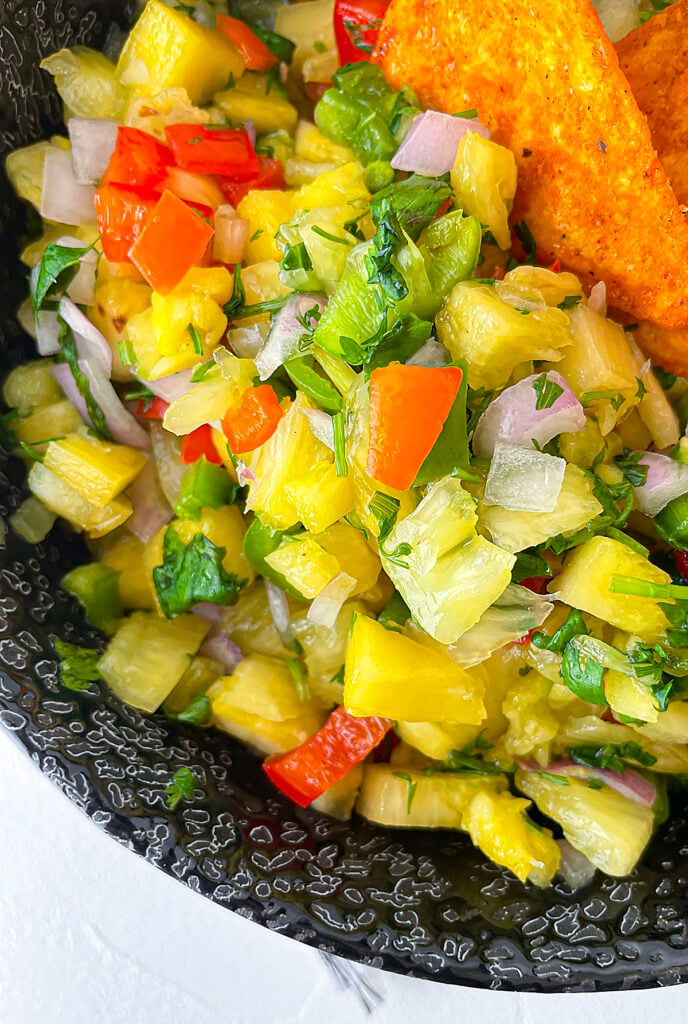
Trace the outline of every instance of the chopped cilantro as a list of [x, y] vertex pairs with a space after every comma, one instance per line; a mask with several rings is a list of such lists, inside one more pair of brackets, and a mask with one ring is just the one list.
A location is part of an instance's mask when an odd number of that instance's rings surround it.
[[60, 680], [66, 688], [77, 692], [89, 689], [89, 684], [100, 679], [100, 675], [97, 666], [101, 654], [95, 650], [74, 645], [66, 641], [55, 638], [52, 643], [60, 660], [59, 668]]
[[241, 589], [248, 581], [224, 570], [222, 562], [226, 552], [224, 548], [217, 546], [199, 531], [186, 546], [181, 540], [174, 527], [170, 526], [166, 531], [163, 544], [163, 564], [153, 569], [153, 580], [162, 611], [169, 619], [187, 611], [196, 604], [204, 602], [227, 606], [235, 603]]
[[195, 786], [198, 782], [196, 777], [188, 767], [181, 767], [175, 771], [169, 784], [165, 789], [168, 806], [173, 811], [182, 800], [191, 800], [193, 796]]
[[549, 379], [546, 372], [542, 372], [532, 383], [532, 387], [536, 394], [536, 401], [535, 408], [539, 411], [550, 408], [554, 403], [563, 393], [563, 388], [554, 381]]
[[85, 255], [93, 249], [95, 242], [88, 246], [82, 247], [70, 247], [52, 243], [46, 246], [34, 280], [32, 276], [32, 301], [35, 312], [43, 308], [47, 295], [54, 290], [64, 292], [78, 271], [80, 262]]
[[392, 773], [394, 777], [398, 778], [407, 783], [407, 814], [410, 814], [411, 808], [418, 784], [418, 780], [413, 780], [409, 773], [400, 771], [396, 771]]

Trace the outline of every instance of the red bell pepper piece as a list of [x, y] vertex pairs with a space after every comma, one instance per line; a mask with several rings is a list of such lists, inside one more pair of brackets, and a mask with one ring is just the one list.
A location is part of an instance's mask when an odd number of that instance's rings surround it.
[[334, 11], [334, 32], [341, 65], [369, 60], [377, 42], [378, 34], [390, 0], [335, 0]]
[[264, 770], [274, 785], [298, 805], [305, 807], [347, 774], [354, 766], [362, 761], [381, 741], [394, 723], [389, 719], [376, 717], [352, 717], [341, 705], [333, 712], [320, 730], [299, 746], [283, 754], [272, 755], [263, 764]]
[[684, 578], [688, 580], [688, 552], [675, 550], [673, 554], [675, 564], [678, 571]]
[[248, 70], [257, 71], [265, 71], [278, 63], [278, 59], [259, 37], [255, 34], [245, 22], [227, 15], [216, 14], [216, 30], [233, 44], [241, 56]]
[[463, 376], [460, 367], [427, 367], [399, 364], [392, 364], [374, 369], [370, 377], [370, 439], [366, 471], [377, 481], [398, 490], [405, 490], [410, 487], [439, 436], [457, 395]]
[[128, 189], [115, 185], [104, 185], [97, 189], [94, 201], [97, 224], [101, 238], [103, 253], [108, 261], [116, 263], [129, 262], [129, 251], [155, 208], [157, 201], [155, 197], [143, 197]]
[[116, 144], [106, 169], [101, 179], [101, 184], [116, 184], [135, 189], [153, 190], [166, 176], [168, 167], [174, 163], [173, 156], [169, 148], [148, 133], [137, 128], [118, 125]]
[[520, 646], [526, 646], [530, 641], [532, 637], [535, 632], [534, 628], [515, 640], [514, 639], [514, 643]]
[[175, 124], [166, 126], [165, 133], [177, 165], [186, 170], [199, 173], [224, 175], [233, 181], [246, 181], [258, 174], [259, 166], [258, 159], [248, 134], [242, 129], [212, 129], [195, 124]]
[[218, 177], [218, 183], [227, 200], [235, 207], [251, 191], [261, 189], [286, 189], [283, 166], [280, 160], [262, 156], [258, 156], [259, 169], [256, 175], [248, 181], [236, 182], [224, 177]]
[[143, 229], [130, 249], [129, 256], [150, 286], [163, 295], [169, 293], [192, 267], [202, 258], [214, 233], [211, 226], [173, 193], [165, 191], [157, 202]]
[[202, 456], [215, 465], [221, 465], [222, 461], [215, 446], [212, 435], [212, 427], [208, 424], [204, 424], [181, 438], [181, 446], [180, 461], [186, 465], [194, 463]]
[[542, 576], [537, 576], [521, 579], [519, 585], [527, 588], [535, 593], [540, 594], [546, 593], [547, 588], [550, 578], [544, 575]]
[[138, 418], [149, 420], [162, 420], [169, 405], [170, 404], [159, 397], [155, 396], [147, 399], [140, 399], [137, 404], [135, 413]]
[[244, 392], [238, 405], [227, 412], [222, 421], [222, 429], [228, 440], [232, 454], [241, 454], [255, 450], [271, 437], [284, 413], [273, 388], [266, 384], [255, 387], [250, 387]]

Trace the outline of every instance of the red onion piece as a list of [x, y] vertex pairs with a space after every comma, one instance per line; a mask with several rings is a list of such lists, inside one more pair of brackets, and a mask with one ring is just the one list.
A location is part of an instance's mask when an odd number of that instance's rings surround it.
[[232, 352], [240, 358], [254, 359], [264, 342], [270, 326], [264, 322], [260, 322], [247, 327], [238, 327], [227, 332], [226, 338]]
[[168, 376], [159, 378], [155, 380], [140, 380], [155, 396], [169, 403], [171, 403], [186, 394], [192, 388], [191, 377], [194, 369], [185, 369], [172, 374]]
[[404, 140], [390, 162], [394, 169], [413, 172], [432, 177], [444, 174], [451, 170], [454, 164], [459, 144], [464, 135], [469, 131], [488, 139], [490, 138], [489, 130], [476, 119], [459, 118], [432, 110], [428, 110], [414, 118]]
[[70, 298], [64, 296], [60, 301], [58, 308], [58, 314], [72, 330], [74, 334], [79, 359], [88, 360], [94, 370], [98, 367], [108, 379], [112, 371], [112, 351], [108, 343], [102, 334], [78, 308]]
[[578, 889], [590, 882], [596, 871], [595, 867], [582, 852], [576, 849], [565, 839], [561, 839], [556, 841], [561, 853], [561, 860], [557, 873], [572, 890]]
[[588, 297], [588, 307], [602, 316], [606, 316], [607, 309], [606, 286], [605, 281], [599, 281], [592, 288]]
[[308, 419], [310, 428], [314, 436], [332, 451], [334, 451], [334, 438], [333, 421], [332, 416], [322, 410], [306, 407], [302, 407], [301, 411]]
[[219, 662], [228, 674], [231, 674], [244, 657], [240, 648], [225, 632], [221, 632], [204, 642], [199, 650], [199, 654], [213, 659]]
[[51, 147], [46, 152], [44, 164], [40, 211], [42, 217], [60, 223], [72, 225], [86, 225], [95, 223], [94, 197], [95, 189], [92, 185], [80, 184], [76, 179], [72, 165], [72, 158], [69, 151]]
[[504, 390], [497, 398], [493, 400], [478, 421], [473, 437], [473, 451], [478, 458], [492, 458], [496, 442], [505, 442], [522, 447], [533, 448], [533, 439], [542, 447], [554, 437], [563, 432], [574, 433], [584, 429], [586, 422], [584, 409], [564, 378], [555, 371], [546, 371], [546, 380], [562, 389], [562, 393], [557, 396], [548, 408], [537, 410], [538, 393], [534, 385], [542, 378], [542, 374], [531, 375]]
[[406, 365], [416, 365], [434, 368], [435, 367], [445, 366], [448, 362], [450, 357], [445, 347], [437, 340], [430, 338], [412, 355], [406, 361]]
[[69, 366], [65, 363], [57, 363], [52, 368], [53, 374], [65, 396], [77, 410], [85, 423], [91, 424], [87, 409], [86, 404], [77, 386], [76, 382]]
[[192, 614], [196, 615], [213, 624], [213, 626], [219, 626], [222, 620], [224, 608], [221, 606], [216, 605], [209, 602], [203, 602], [194, 606], [191, 610]]
[[228, 264], [234, 264], [241, 263], [244, 259], [249, 236], [250, 225], [248, 220], [238, 218], [235, 213], [232, 217], [224, 216], [219, 216], [221, 207], [216, 213], [214, 220], [215, 233], [213, 239], [213, 257], [223, 263]]
[[[66, 289], [66, 293], [74, 303], [88, 306], [93, 304], [95, 299], [95, 286], [98, 255], [94, 250], [90, 250], [81, 258], [78, 271]], [[82, 248], [85, 242], [72, 236], [62, 236], [56, 240], [56, 244], [70, 248]]]
[[273, 316], [268, 336], [263, 346], [254, 359], [261, 380], [266, 380], [289, 358], [298, 354], [298, 343], [304, 332], [304, 325], [296, 319], [315, 307], [319, 310], [324, 309], [328, 299], [321, 294], [311, 293], [294, 293], [288, 297], [281, 309]]
[[545, 768], [532, 762], [519, 762], [519, 766], [526, 771], [545, 771], [550, 774], [566, 777], [579, 778], [585, 780], [591, 778], [598, 779], [621, 795], [645, 806], [652, 807], [657, 797], [656, 787], [642, 775], [630, 768], [625, 767], [623, 776], [607, 768], [591, 767], [581, 765], [569, 759], [549, 763]]
[[284, 591], [266, 578], [265, 585], [269, 608], [275, 628], [283, 644], [288, 647], [293, 643], [293, 633], [287, 596]]
[[164, 428], [159, 422], [151, 421], [149, 429], [153, 456], [156, 462], [159, 481], [164, 494], [169, 504], [174, 507], [179, 500], [181, 484], [187, 466], [180, 462], [180, 440]]
[[316, 625], [333, 628], [343, 604], [355, 588], [357, 580], [346, 573], [342, 572], [329, 581], [312, 602], [307, 614], [307, 619]]
[[150, 449], [150, 438], [146, 431], [129, 411], [125, 408], [107, 376], [104, 373], [101, 366], [92, 364], [89, 360], [80, 359], [78, 364], [88, 379], [92, 396], [102, 410], [108, 430], [115, 441], [140, 450], [146, 451]]
[[637, 463], [648, 468], [645, 484], [633, 488], [637, 505], [642, 513], [651, 518], [657, 515], [671, 500], [688, 492], [688, 466], [662, 454], [643, 451]]
[[127, 494], [133, 506], [133, 513], [127, 522], [127, 528], [144, 543], [150, 541], [165, 524], [172, 518], [173, 512], [166, 500], [159, 481], [155, 460], [151, 457], [128, 490]]
[[249, 137], [252, 145], [255, 146], [256, 140], [256, 130], [254, 121], [250, 118], [247, 118], [243, 125], [244, 129]]
[[56, 354], [61, 351], [59, 341], [60, 325], [58, 321], [56, 312], [49, 310], [41, 310], [35, 316], [35, 328], [36, 344], [38, 352], [41, 356], [48, 356]]
[[241, 487], [251, 483], [255, 483], [257, 479], [255, 472], [242, 460], [238, 459], [236, 463], [235, 468], [237, 475], [237, 480]]
[[117, 123], [108, 119], [72, 117], [66, 122], [71, 144], [71, 155], [75, 178], [79, 184], [96, 185], [107, 167], [116, 143], [117, 133]]

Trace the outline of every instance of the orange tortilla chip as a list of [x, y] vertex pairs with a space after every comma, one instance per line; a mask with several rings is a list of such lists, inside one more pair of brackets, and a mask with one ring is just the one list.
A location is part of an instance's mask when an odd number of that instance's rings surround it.
[[537, 242], [539, 258], [546, 263], [557, 259], [591, 283], [604, 279], [610, 304], [668, 328], [688, 326], [688, 227], [654, 150], [647, 124], [620, 69], [617, 56], [588, 0], [529, 0], [528, 5], [512, 0], [392, 0], [380, 33], [376, 58], [390, 81], [397, 86], [408, 83], [426, 105], [449, 113], [475, 107], [494, 140], [513, 150], [518, 166], [519, 183], [512, 220], [526, 220]]
[[646, 355], [650, 356], [653, 362], [666, 370], [683, 377], [688, 377], [688, 329], [678, 330], [667, 330], [647, 321], [641, 321], [634, 333], [634, 337], [638, 345]]
[[688, 120], [685, 115], [688, 108], [688, 0], [678, 0], [664, 11], [654, 16], [619, 42], [617, 48], [621, 69], [628, 79], [639, 107], [647, 117], [654, 145], [679, 202], [688, 205]]

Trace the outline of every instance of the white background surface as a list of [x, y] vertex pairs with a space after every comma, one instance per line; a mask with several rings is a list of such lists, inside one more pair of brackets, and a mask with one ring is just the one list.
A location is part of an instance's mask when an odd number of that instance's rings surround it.
[[544, 996], [485, 992], [408, 979], [369, 969], [363, 975], [383, 999], [370, 1016], [352, 990], [341, 990], [318, 953], [249, 922], [191, 892], [102, 834], [44, 777], [9, 736], [0, 729], [0, 1007], [0, 1024], [298, 1024], [384, 1024], [464, 1022], [471, 1024], [627, 1024], [682, 1024], [688, 1018], [688, 988], [682, 987], [619, 994]]

